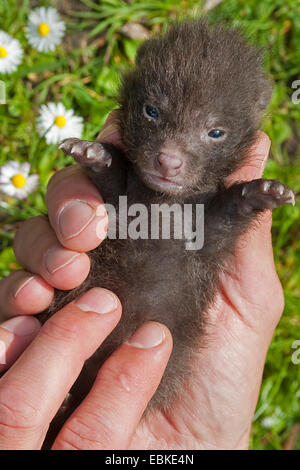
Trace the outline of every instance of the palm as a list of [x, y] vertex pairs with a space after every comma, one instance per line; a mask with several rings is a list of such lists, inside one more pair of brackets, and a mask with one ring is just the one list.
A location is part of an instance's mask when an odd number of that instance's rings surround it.
[[[131, 448], [167, 448], [171, 449], [220, 448], [236, 448], [247, 447], [250, 425], [257, 401], [266, 352], [275, 327], [282, 311], [283, 300], [281, 287], [274, 268], [271, 252], [270, 231], [270, 217], [267, 216], [254, 236], [251, 232], [246, 239], [241, 240], [239, 252], [229, 265], [227, 272], [223, 277], [215, 305], [210, 312], [210, 325], [206, 347], [200, 348], [194, 362], [193, 370], [182, 397], [174, 405], [172, 409], [147, 418], [142, 422], [132, 441]], [[255, 253], [255, 260], [261, 260], [261, 265], [251, 262], [251, 253]], [[270, 298], [275, 306], [269, 312]]]

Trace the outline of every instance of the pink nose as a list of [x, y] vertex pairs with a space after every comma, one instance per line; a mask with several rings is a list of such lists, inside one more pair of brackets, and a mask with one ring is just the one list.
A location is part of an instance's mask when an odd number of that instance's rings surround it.
[[170, 177], [175, 176], [180, 173], [180, 169], [181, 169], [183, 163], [180, 157], [176, 155], [167, 153], [161, 152], [158, 157], [157, 160], [157, 169], [162, 175], [166, 177]]

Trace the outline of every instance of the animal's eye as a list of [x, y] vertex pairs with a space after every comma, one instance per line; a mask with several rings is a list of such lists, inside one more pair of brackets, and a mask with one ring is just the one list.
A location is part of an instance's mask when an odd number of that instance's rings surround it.
[[157, 120], [159, 117], [159, 112], [157, 108], [153, 106], [145, 104], [143, 108], [143, 112], [145, 117], [148, 119]]
[[208, 132], [208, 136], [214, 139], [217, 139], [221, 137], [225, 134], [225, 131], [218, 129], [212, 129], [212, 130]]

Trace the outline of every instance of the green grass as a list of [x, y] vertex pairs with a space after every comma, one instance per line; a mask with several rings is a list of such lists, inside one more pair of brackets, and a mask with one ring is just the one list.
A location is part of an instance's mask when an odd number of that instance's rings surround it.
[[[19, 202], [0, 195], [0, 277], [5, 276], [13, 269], [18, 268], [12, 249], [12, 241], [18, 222], [46, 211], [44, 199], [47, 184], [53, 173], [72, 162], [52, 145], [47, 145], [36, 131], [36, 119], [40, 105], [50, 101], [62, 101], [67, 108], [72, 108], [85, 120], [84, 137], [93, 140], [101, 128], [109, 111], [115, 107], [115, 95], [119, 73], [133, 61], [139, 40], [130, 40], [120, 33], [121, 27], [127, 22], [140, 22], [152, 32], [164, 29], [168, 23], [178, 18], [199, 13], [199, 1], [187, 0], [142, 1], [105, 0], [100, 2], [87, 0], [78, 3], [82, 7], [70, 15], [69, 11], [61, 14], [67, 25], [66, 40], [53, 53], [39, 53], [31, 49], [26, 40], [24, 29], [30, 9], [30, 1], [0, 0], [0, 27], [21, 41], [25, 52], [23, 62], [15, 73], [0, 77], [6, 84], [7, 104], [0, 106], [0, 166], [10, 160], [29, 161], [33, 172], [40, 174], [40, 187], [25, 201]], [[269, 162], [265, 173], [266, 177], [275, 177], [289, 185], [299, 194], [300, 188], [300, 104], [293, 104], [291, 98], [293, 91], [290, 84], [300, 77], [300, 2], [293, 0], [226, 0], [208, 14], [212, 21], [222, 20], [243, 27], [255, 43], [266, 47], [266, 69], [276, 83], [271, 104], [262, 126], [272, 140], [272, 158]], [[295, 207], [284, 207], [274, 212], [273, 239], [276, 266], [284, 288], [286, 303], [284, 315], [276, 331], [268, 354], [261, 393], [254, 419], [251, 440], [251, 449], [282, 449], [293, 434], [296, 424], [300, 422], [300, 366], [291, 363], [292, 343], [300, 337], [300, 208], [299, 199]], [[61, 2], [40, 1], [39, 6], [57, 5]], [[299, 436], [291, 446], [300, 448]]]

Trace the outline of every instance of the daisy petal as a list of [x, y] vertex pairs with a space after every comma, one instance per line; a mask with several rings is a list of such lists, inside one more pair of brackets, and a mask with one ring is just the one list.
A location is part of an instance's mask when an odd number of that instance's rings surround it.
[[22, 174], [27, 177], [29, 173], [30, 169], [30, 164], [27, 162], [24, 163], [20, 165], [20, 169]]
[[[26, 30], [27, 39], [31, 46], [41, 52], [47, 52], [55, 49], [58, 44], [60, 44], [65, 30], [65, 23], [61, 21], [58, 13], [56, 9], [51, 7], [47, 8], [43, 7], [39, 7], [30, 13]], [[40, 34], [39, 27], [42, 23], [48, 26], [45, 32]]]
[[[83, 130], [83, 118], [79, 116], [74, 115], [74, 111], [71, 109], [67, 110], [62, 102], [56, 103], [50, 102], [46, 105], [43, 105], [40, 109], [40, 114], [37, 121], [37, 126], [41, 135], [44, 135], [48, 144], [56, 144], [65, 138], [74, 137], [80, 138]], [[58, 116], [65, 118], [60, 124], [55, 121]]]
[[0, 73], [7, 74], [5, 73], [10, 73], [16, 70], [19, 64], [21, 63], [23, 54], [23, 50], [18, 40], [12, 37], [4, 31], [0, 30], [0, 45], [4, 50], [6, 54], [5, 57], [0, 57]]

